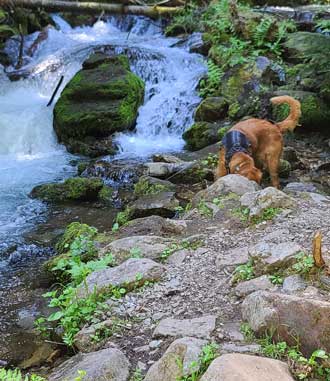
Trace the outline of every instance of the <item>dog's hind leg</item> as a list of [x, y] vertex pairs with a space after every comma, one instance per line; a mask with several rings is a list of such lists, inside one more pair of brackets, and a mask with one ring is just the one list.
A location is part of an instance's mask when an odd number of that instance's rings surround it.
[[279, 173], [278, 175], [280, 158], [278, 155], [270, 154], [269, 152], [266, 156], [266, 160], [269, 174], [270, 174], [272, 186], [278, 189], [280, 184], [279, 181]]
[[223, 146], [220, 150], [219, 154], [219, 158], [218, 165], [216, 169], [215, 177], [218, 178], [222, 177], [226, 175], [227, 175], [227, 171], [225, 163], [225, 149]]

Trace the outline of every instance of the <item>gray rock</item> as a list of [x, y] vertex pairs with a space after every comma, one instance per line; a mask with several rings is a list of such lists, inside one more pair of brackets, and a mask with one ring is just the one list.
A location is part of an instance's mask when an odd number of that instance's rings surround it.
[[227, 252], [221, 252], [220, 251], [219, 256], [216, 260], [216, 266], [219, 268], [230, 266], [236, 266], [238, 265], [247, 263], [250, 258], [249, 255], [249, 247], [247, 246], [243, 246], [245, 247], [240, 247], [232, 249]]
[[317, 192], [317, 190], [316, 186], [312, 183], [305, 183], [297, 182], [293, 182], [286, 185], [283, 190], [285, 192], [291, 193], [308, 192]]
[[193, 200], [193, 203], [197, 203], [201, 200], [210, 201], [212, 202], [214, 198], [227, 195], [232, 193], [240, 196], [246, 194], [244, 193], [253, 192], [259, 189], [258, 184], [253, 181], [251, 181], [244, 177], [239, 175], [227, 175], [217, 180], [210, 186], [206, 189], [201, 191], [196, 194]]
[[115, 259], [117, 263], [121, 263], [131, 257], [134, 253], [138, 253], [142, 257], [143, 257], [155, 260], [160, 259], [162, 254], [170, 245], [174, 243], [173, 239], [156, 236], [150, 236], [144, 235], [142, 236], [136, 236], [123, 238], [116, 240], [112, 242], [106, 246], [99, 252], [99, 256], [102, 257], [108, 253], [111, 252]]
[[181, 337], [188, 336], [205, 339], [209, 339], [211, 335], [215, 328], [216, 320], [216, 316], [212, 315], [209, 315], [198, 318], [181, 320], [170, 318], [162, 319], [159, 324], [154, 331], [153, 336], [154, 338], [163, 337]]
[[303, 278], [299, 275], [292, 275], [285, 278], [283, 284], [283, 291], [285, 291], [287, 293], [294, 293], [298, 291], [302, 291], [302, 290], [306, 289], [307, 285]]
[[[193, 371], [197, 371], [200, 367], [199, 363], [199, 359], [203, 346], [207, 344], [207, 341], [190, 337], [187, 337], [175, 340], [169, 347], [162, 357], [156, 363], [152, 365], [143, 381], [176, 381], [180, 379], [184, 376], [190, 375]], [[196, 364], [194, 367], [191, 367], [192, 362]]]
[[195, 163], [191, 162], [176, 162], [172, 163], [158, 162], [154, 162], [152, 163], [146, 163], [145, 166], [147, 175], [154, 177], [164, 178], [169, 176], [175, 173], [185, 169], [193, 165]]
[[226, 353], [260, 353], [261, 349], [261, 346], [257, 344], [243, 344], [227, 342], [221, 346], [221, 353], [225, 352]]
[[260, 217], [266, 209], [271, 208], [290, 208], [295, 206], [296, 204], [295, 200], [283, 192], [273, 187], [269, 187], [259, 191], [245, 194], [241, 197], [240, 201], [242, 206], [249, 208], [250, 212], [249, 217]]
[[[246, 298], [242, 305], [242, 313], [243, 319], [247, 321], [256, 334], [261, 334], [268, 330], [274, 330], [281, 340], [294, 344], [298, 338], [303, 355], [309, 355], [317, 348], [322, 348], [329, 352], [330, 348], [330, 342], [328, 338], [330, 330], [330, 303], [328, 302], [316, 299], [314, 294], [308, 296], [305, 294], [301, 296], [297, 296], [279, 293], [272, 293], [264, 291], [257, 291]], [[291, 334], [294, 333], [294, 338]]]
[[127, 381], [129, 376], [129, 369], [130, 365], [125, 355], [117, 349], [108, 348], [100, 351], [84, 354], [79, 353], [62, 364], [52, 372], [49, 377], [49, 381], [75, 381], [78, 375], [78, 371], [82, 370], [86, 372], [86, 376], [82, 377], [84, 381]]
[[228, 322], [223, 325], [222, 330], [223, 330], [226, 337], [231, 341], [244, 341], [244, 336], [241, 331], [240, 328], [240, 322]]
[[120, 265], [113, 268], [108, 268], [91, 273], [86, 279], [86, 281], [79, 287], [78, 296], [81, 297], [85, 297], [88, 292], [101, 292], [110, 288], [111, 287], [123, 287], [127, 290], [130, 290], [136, 287], [142, 286], [145, 282], [152, 282], [160, 280], [165, 271], [165, 267], [149, 259], [144, 258], [140, 259], [135, 259], [133, 258], [126, 261]]
[[235, 294], [239, 297], [244, 297], [253, 292], [260, 290], [274, 290], [276, 287], [272, 284], [267, 275], [263, 275], [263, 276], [258, 277], [248, 281], [242, 282], [237, 285], [234, 290]]
[[183, 220], [176, 220], [165, 218], [158, 216], [155, 215], [147, 217], [134, 219], [130, 221], [126, 224], [121, 227], [118, 233], [119, 238], [122, 238], [134, 236], [140, 236], [149, 235], [164, 236], [179, 235], [184, 233], [187, 229], [187, 222]]
[[224, 354], [213, 361], [206, 372], [202, 377], [200, 381], [278, 381], [294, 381], [293, 377], [290, 374], [288, 366], [286, 363], [277, 360], [243, 354]]
[[278, 269], [285, 268], [291, 265], [296, 262], [296, 255], [302, 250], [300, 246], [293, 242], [289, 241], [290, 242], [284, 242], [277, 244], [273, 244], [262, 242], [251, 248], [250, 247], [249, 254], [253, 260], [255, 269], [257, 274], [262, 274], [271, 272]]
[[152, 156], [152, 158], [153, 162], [158, 163], [156, 162], [169, 163], [174, 163], [181, 164], [185, 162], [181, 159], [173, 155], [165, 154], [156, 154]]
[[179, 205], [179, 201], [175, 197], [175, 192], [169, 191], [166, 191], [155, 194], [152, 194], [143, 196], [129, 205], [130, 215], [131, 218], [138, 218], [147, 217], [153, 215], [158, 215], [169, 218], [174, 217], [176, 209]]
[[97, 350], [104, 344], [102, 340], [98, 342], [92, 338], [99, 332], [105, 329], [111, 329], [113, 326], [113, 322], [112, 318], [107, 320], [87, 327], [84, 327], [75, 335], [74, 342], [75, 347], [81, 352], [87, 353], [89, 352], [93, 352]]

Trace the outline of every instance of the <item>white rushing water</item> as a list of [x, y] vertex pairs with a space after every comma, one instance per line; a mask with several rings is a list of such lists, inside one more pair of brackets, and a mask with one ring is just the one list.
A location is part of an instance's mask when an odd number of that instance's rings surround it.
[[[53, 16], [59, 29], [51, 29], [46, 41], [42, 42], [33, 56], [26, 64], [22, 71], [29, 70], [32, 74], [26, 79], [15, 82], [11, 82], [0, 74], [0, 201], [0, 244], [7, 245], [26, 228], [33, 224], [42, 211], [43, 205], [39, 202], [28, 198], [29, 191], [37, 184], [62, 179], [71, 174], [73, 170], [69, 163], [71, 156], [57, 143], [52, 124], [53, 107], [45, 107], [61, 75], [65, 75], [62, 90], [65, 85], [81, 67], [83, 61], [87, 58], [94, 48], [107, 45], [117, 53], [125, 52], [130, 57], [131, 67], [146, 83], [145, 103], [140, 109], [135, 132], [118, 134], [116, 140], [120, 148], [118, 156], [123, 157], [142, 157], [157, 152], [177, 151], [183, 148], [182, 132], [191, 125], [193, 111], [199, 100], [195, 88], [205, 69], [204, 64], [198, 55], [191, 54], [184, 48], [173, 47], [177, 40], [164, 38], [158, 25], [141, 17], [127, 17], [120, 20], [113, 18], [107, 22], [99, 21], [92, 27], [88, 26], [73, 28], [58, 16]], [[11, 42], [7, 48], [13, 56], [17, 55], [17, 43]], [[26, 50], [36, 37], [35, 35], [27, 39]]]

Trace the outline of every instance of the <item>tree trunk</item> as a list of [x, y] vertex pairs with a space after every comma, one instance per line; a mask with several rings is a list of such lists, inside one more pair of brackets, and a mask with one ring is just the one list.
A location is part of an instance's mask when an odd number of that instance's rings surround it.
[[37, 9], [42, 8], [46, 11], [51, 12], [67, 12], [91, 14], [100, 14], [102, 11], [106, 14], [128, 14], [141, 15], [156, 18], [160, 16], [166, 16], [177, 12], [182, 8], [178, 7], [174, 7], [139, 5], [109, 4], [93, 2], [75, 2], [59, 0], [0, 0], [0, 6], [20, 7], [30, 9]]

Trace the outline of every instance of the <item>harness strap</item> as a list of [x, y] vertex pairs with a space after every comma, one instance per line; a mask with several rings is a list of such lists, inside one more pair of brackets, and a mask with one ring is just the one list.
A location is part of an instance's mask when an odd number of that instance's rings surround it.
[[225, 163], [226, 167], [228, 173], [230, 173], [229, 165], [233, 155], [239, 152], [245, 153], [251, 156], [251, 142], [247, 139], [246, 135], [241, 132], [236, 130], [232, 130], [227, 133], [224, 137], [222, 141], [223, 144], [226, 149], [225, 159]]

